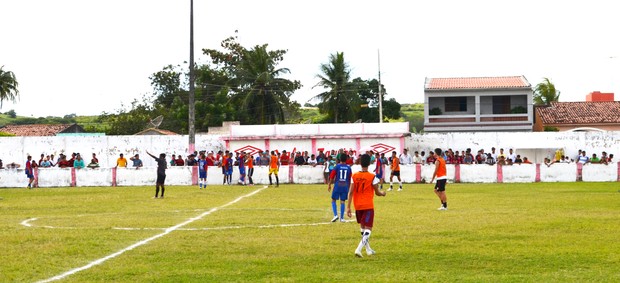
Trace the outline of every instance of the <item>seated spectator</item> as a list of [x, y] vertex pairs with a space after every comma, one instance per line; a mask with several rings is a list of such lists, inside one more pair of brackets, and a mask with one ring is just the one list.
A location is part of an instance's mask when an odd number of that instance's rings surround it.
[[46, 156], [44, 160], [41, 162], [40, 162], [39, 166], [43, 168], [47, 168], [51, 167], [50, 156], [48, 156], [50, 155]]
[[177, 157], [176, 161], [175, 159], [175, 166], [184, 166], [185, 164], [183, 159], [181, 155], [179, 154]]
[[90, 162], [87, 166], [87, 167], [92, 169], [97, 168], [99, 167], [99, 163], [98, 158], [97, 158], [95, 153], [92, 153], [92, 157]]
[[69, 162], [64, 154], [61, 154], [60, 156], [60, 160], [57, 164], [59, 168], [67, 168], [72, 166], [69, 166]]
[[141, 167], [143, 167], [143, 163], [141, 159], [139, 158], [139, 154], [135, 154], [132, 158], [131, 156], [130, 159], [133, 163], [132, 166], [133, 167], [137, 169]]
[[526, 164], [532, 164], [528, 159], [527, 157], [523, 157], [523, 162], [521, 163]]
[[524, 161], [522, 160], [520, 155], [516, 155], [515, 162], [513, 163], [518, 164], [520, 164]]
[[196, 162], [195, 156], [194, 154], [190, 154], [186, 160], [185, 163], [188, 166], [196, 166], [197, 164], [197, 160]]
[[434, 153], [433, 151], [429, 151], [428, 157], [426, 159], [426, 163], [430, 165], [430, 164], [434, 164], [436, 160], [435, 155], [434, 157]]
[[20, 164], [18, 164], [14, 162], [13, 162], [11, 163], [10, 163], [6, 165], [6, 169], [16, 169], [20, 167]]
[[77, 153], [74, 162], [73, 167], [77, 169], [81, 169], [85, 167], [85, 165], [84, 161], [79, 153]]
[[601, 159], [597, 157], [598, 156], [594, 153], [593, 153], [591, 158], [590, 159], [590, 163], [597, 164], [601, 163]]

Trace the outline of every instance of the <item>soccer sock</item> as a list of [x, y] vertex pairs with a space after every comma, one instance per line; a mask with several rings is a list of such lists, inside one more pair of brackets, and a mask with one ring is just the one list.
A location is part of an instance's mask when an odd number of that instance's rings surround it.
[[339, 218], [344, 219], [345, 206], [344, 202], [341, 202], [340, 205], [340, 211], [341, 215], [340, 213], [341, 217]]
[[337, 205], [335, 201], [332, 201], [332, 208], [334, 216], [335, 217], [337, 217], [338, 216], [337, 211]]
[[371, 250], [369, 243], [369, 238], [371, 234], [371, 230], [367, 229], [365, 229], [363, 233], [362, 240], [363, 241], [366, 243], [364, 244], [367, 251], [370, 250]]
[[156, 186], [156, 192], [155, 197], [158, 197], [160, 188], [158, 187], [160, 186]]
[[443, 205], [446, 209], [447, 207], [447, 201], [445, 202], [443, 202]]
[[275, 179], [276, 177], [276, 185], [279, 186], [279, 178], [276, 174]]
[[402, 188], [402, 181], [399, 180], [399, 187]]
[[392, 187], [393, 183], [394, 182], [390, 181], [390, 189]]
[[269, 181], [270, 185], [273, 185], [272, 178], [271, 174], [270, 176], [269, 174]]
[[164, 197], [164, 193], [165, 189], [163, 185], [161, 187], [161, 197]]

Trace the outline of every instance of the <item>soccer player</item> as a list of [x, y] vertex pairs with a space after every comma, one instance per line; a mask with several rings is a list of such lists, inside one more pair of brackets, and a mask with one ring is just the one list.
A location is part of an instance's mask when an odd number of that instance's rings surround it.
[[241, 152], [237, 158], [238, 165], [240, 177], [238, 183], [243, 186], [245, 185], [246, 170], [245, 165], [245, 159], [246, 157], [244, 152]]
[[221, 158], [221, 165], [223, 177], [223, 185], [226, 185], [227, 181], [227, 176], [226, 176], [228, 157], [228, 151], [226, 151], [226, 152]]
[[229, 151], [226, 161], [225, 181], [228, 185], [231, 185], [232, 180], [233, 166], [234, 166], [233, 159], [233, 153]]
[[360, 164], [362, 168], [360, 172], [357, 172], [352, 175], [350, 189], [348, 194], [347, 211], [348, 217], [352, 217], [351, 204], [353, 200], [355, 207], [356, 219], [359, 224], [362, 238], [358, 246], [355, 251], [355, 256], [362, 257], [362, 248], [365, 248], [367, 255], [372, 255], [376, 252], [369, 246], [369, 240], [374, 220], [374, 195], [381, 196], [385, 196], [386, 192], [378, 189], [379, 179], [373, 174], [367, 171], [370, 164], [370, 156], [366, 154], [361, 156]]
[[393, 187], [393, 177], [397, 177], [399, 183], [399, 187], [398, 191], [402, 191], [402, 182], [400, 176], [400, 161], [398, 157], [396, 155], [396, 151], [393, 151], [392, 154], [391, 162], [392, 162], [390, 167], [391, 171], [390, 178], [390, 186], [388, 190], [388, 191], [392, 191]]
[[201, 153], [199, 157], [198, 163], [199, 175], [199, 181], [198, 181], [200, 189], [208, 187], [207, 186], [207, 173], [208, 167], [206, 157], [204, 153]]
[[445, 189], [447, 180], [447, 176], [446, 163], [442, 156], [442, 151], [440, 148], [436, 148], [435, 151], [436, 158], [435, 165], [435, 170], [432, 177], [431, 182], [432, 184], [436, 177], [437, 182], [434, 187], [435, 193], [439, 198], [441, 202], [442, 206], [437, 209], [443, 211], [447, 210], [447, 198], [445, 193]]
[[377, 152], [375, 156], [376, 156], [375, 161], [376, 161], [375, 166], [374, 173], [378, 180], [379, 179], [380, 180], [380, 184], [379, 185], [381, 190], [383, 190], [383, 185], [385, 181], [384, 178], [384, 164], [381, 158], [379, 153]]
[[269, 172], [270, 173], [268, 173], [270, 185], [273, 185], [271, 174], [275, 174], [276, 183], [276, 187], [279, 187], [279, 180], [278, 173], [280, 165], [278, 158], [273, 150], [271, 152]]
[[253, 166], [254, 160], [252, 154], [249, 154], [246, 159], [246, 164], [248, 167], [248, 173], [249, 185], [252, 186], [254, 185], [252, 177], [254, 172], [254, 168]]
[[165, 153], [161, 153], [158, 158], [153, 155], [147, 151], [146, 152], [147, 154], [153, 158], [154, 158], [158, 165], [157, 170], [156, 190], [155, 197], [153, 198], [158, 198], [159, 192], [161, 186], [161, 197], [159, 198], [164, 198], [165, 187], [164, 184], [166, 176], [165, 170], [167, 169], [167, 163], [165, 159], [166, 156]]
[[340, 200], [340, 221], [345, 222], [344, 216], [345, 210], [345, 201], [347, 200], [350, 183], [352, 172], [351, 167], [346, 163], [348, 159], [347, 154], [342, 153], [344, 154], [340, 154], [340, 163], [335, 166], [334, 170], [331, 171], [328, 186], [328, 192], [332, 192], [331, 187], [332, 183], [334, 183], [334, 189], [331, 196], [332, 200], [332, 208], [334, 216], [331, 222], [336, 222], [338, 219], [336, 200]]
[[32, 188], [32, 184], [34, 180], [34, 176], [32, 162], [32, 158], [29, 154], [27, 157], [27, 161], [25, 165], [25, 173], [28, 179], [29, 179], [29, 184], [28, 182], [27, 188], [30, 189]]

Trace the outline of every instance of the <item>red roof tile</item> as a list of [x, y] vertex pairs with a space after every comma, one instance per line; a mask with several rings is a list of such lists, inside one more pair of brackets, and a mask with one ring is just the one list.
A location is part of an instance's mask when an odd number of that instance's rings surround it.
[[72, 126], [72, 124], [34, 124], [32, 125], [7, 125], [1, 128], [0, 127], [0, 131], [13, 134], [16, 136], [54, 136], [58, 133]]
[[551, 102], [551, 106], [541, 107], [537, 107], [537, 111], [544, 125], [565, 124], [574, 124], [579, 125], [609, 123], [620, 124], [620, 101], [607, 101], [605, 102]]
[[531, 88], [531, 85], [524, 76], [507, 76], [503, 77], [472, 77], [450, 78], [427, 78], [425, 84], [425, 90], [449, 90], [472, 89], [498, 89]]

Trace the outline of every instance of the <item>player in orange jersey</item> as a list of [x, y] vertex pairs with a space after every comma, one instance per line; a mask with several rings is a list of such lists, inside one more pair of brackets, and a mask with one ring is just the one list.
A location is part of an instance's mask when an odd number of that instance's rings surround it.
[[362, 170], [353, 174], [351, 180], [351, 185], [349, 191], [347, 206], [347, 216], [352, 218], [351, 203], [353, 201], [355, 206], [357, 222], [360, 224], [360, 227], [362, 238], [354, 254], [358, 257], [362, 257], [361, 250], [365, 247], [367, 255], [372, 255], [376, 252], [370, 248], [369, 241], [374, 220], [374, 195], [381, 196], [385, 196], [387, 192], [379, 190], [378, 184], [380, 180], [372, 173], [368, 172], [368, 168], [370, 164], [370, 156], [365, 154], [360, 157], [361, 161]]
[[276, 187], [279, 187], [279, 180], [278, 173], [280, 165], [280, 163], [277, 156], [274, 151], [271, 151], [270, 163], [269, 174], [269, 179], [270, 185], [273, 185], [271, 174], [275, 174], [276, 183]]
[[402, 182], [400, 176], [400, 161], [398, 157], [396, 155], [396, 151], [392, 152], [391, 164], [390, 169], [391, 169], [390, 180], [390, 186], [388, 190], [388, 191], [392, 191], [393, 187], [393, 177], [397, 177], [399, 183], [399, 187], [398, 191], [402, 191]]
[[441, 149], [437, 148], [435, 150], [436, 159], [435, 164], [435, 170], [432, 177], [431, 182], [432, 184], [436, 177], [437, 181], [434, 188], [436, 194], [439, 198], [443, 206], [437, 209], [443, 211], [447, 210], [447, 199], [445, 190], [447, 179], [446, 161], [442, 158], [443, 154]]

